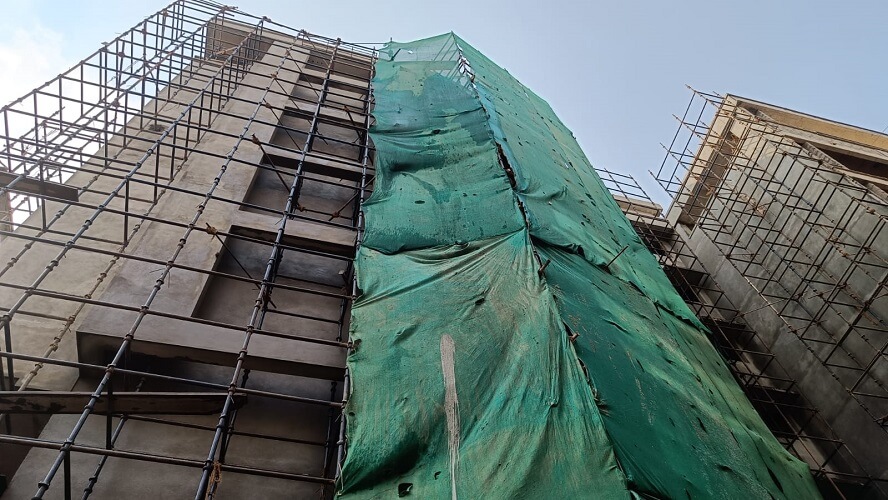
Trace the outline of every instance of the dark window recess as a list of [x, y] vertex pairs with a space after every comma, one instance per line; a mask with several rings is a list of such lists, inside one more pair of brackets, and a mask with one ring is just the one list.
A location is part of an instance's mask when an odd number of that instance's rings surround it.
[[712, 152], [707, 164], [698, 181], [694, 184], [690, 194], [689, 203], [683, 208], [679, 222], [688, 225], [695, 225], [707, 207], [712, 196], [718, 189], [731, 165], [735, 162], [739, 148], [740, 139], [729, 130], [721, 139], [717, 149]]
[[646, 247], [653, 253], [656, 255], [663, 256], [667, 255], [665, 250], [660, 239], [644, 234], [642, 234], [641, 238]]
[[[372, 68], [369, 60], [350, 57], [343, 52], [339, 52], [332, 66], [332, 72], [333, 76], [340, 75], [360, 80], [369, 80], [371, 75]], [[308, 59], [308, 67], [316, 71], [325, 72], [330, 63], [331, 52], [322, 50], [312, 49]]]
[[[351, 224], [354, 211], [356, 187], [356, 181], [323, 175], [320, 171], [335, 173], [336, 169], [323, 165], [307, 162], [302, 169], [307, 174], [300, 187], [293, 212], [304, 217], [341, 224]], [[298, 161], [287, 157], [275, 156], [262, 162], [266, 168], [258, 168], [244, 201], [252, 206], [241, 207], [245, 211], [272, 215], [285, 209]]]
[[702, 279], [702, 273], [695, 271], [678, 267], [671, 265], [665, 265], [663, 269], [666, 275], [684, 301], [689, 302], [697, 303], [701, 302], [694, 288], [699, 285]]
[[312, 70], [317, 71], [324, 72], [329, 65], [332, 54], [332, 52], [316, 49], [311, 49], [309, 52], [309, 56], [307, 62], [307, 67]]
[[[328, 84], [328, 92], [323, 102], [324, 106], [341, 110], [345, 109], [352, 113], [363, 113], [366, 97], [366, 88], [351, 85], [335, 81], [332, 77]], [[320, 97], [323, 86], [323, 79], [314, 75], [303, 73], [295, 85], [291, 96], [298, 100], [301, 108], [308, 107], [312, 110]], [[363, 115], [354, 117], [359, 121]]]
[[[262, 329], [297, 334], [333, 340], [339, 335], [340, 298], [317, 295], [308, 290], [340, 294], [346, 293], [347, 265], [345, 260], [309, 254], [294, 250], [283, 250], [274, 283], [299, 288], [300, 290], [273, 288]], [[193, 315], [199, 318], [239, 325], [246, 325], [259, 292], [259, 284], [218, 276], [211, 276], [208, 280], [200, 300]], [[223, 247], [217, 255], [215, 270], [223, 273], [260, 280], [264, 275], [272, 247], [268, 244], [246, 241], [236, 238], [227, 238]], [[270, 239], [274, 236], [269, 233], [266, 237]]]
[[[15, 435], [31, 438], [38, 438], [49, 419], [49, 414], [10, 414], [9, 419], [11, 430]], [[29, 452], [29, 447], [5, 445], [0, 450], [0, 493], [1, 495], [5, 486], [4, 481], [8, 478], [12, 478]], [[6, 431], [5, 424], [0, 424], [4, 431]]]
[[[316, 135], [311, 146], [311, 153], [327, 155], [353, 162], [361, 161], [362, 150], [361, 145], [363, 137], [354, 127], [341, 125], [331, 120], [324, 118], [317, 121]], [[304, 111], [295, 112], [289, 111], [282, 116], [280, 126], [276, 128], [271, 140], [271, 144], [297, 153], [306, 147], [307, 134], [311, 127], [312, 114]]]
[[884, 182], [875, 182], [878, 186], [884, 190], [888, 190], [888, 164], [883, 163], [846, 154], [819, 145], [816, 147], [841, 164], [846, 168], [852, 171], [880, 178]]

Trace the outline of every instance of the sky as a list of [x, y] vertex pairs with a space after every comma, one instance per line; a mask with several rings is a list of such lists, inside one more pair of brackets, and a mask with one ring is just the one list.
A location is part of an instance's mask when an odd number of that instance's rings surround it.
[[[669, 143], [678, 124], [673, 115], [681, 115], [691, 96], [688, 86], [707, 92], [730, 93], [879, 131], [888, 129], [888, 101], [883, 80], [888, 39], [888, 1], [756, 0], [691, 0], [649, 1], [517, 0], [512, 1], [454, 0], [448, 2], [324, 0], [236, 0], [240, 10], [311, 32], [359, 43], [406, 41], [453, 31], [510, 72], [547, 101], [576, 136], [593, 165], [634, 175], [654, 199], [664, 204], [668, 199], [647, 171], [656, 171], [666, 154], [660, 143]], [[6, 104], [61, 72], [170, 2], [163, 0], [18, 0], [6, 3], [0, 23], [0, 103]]]

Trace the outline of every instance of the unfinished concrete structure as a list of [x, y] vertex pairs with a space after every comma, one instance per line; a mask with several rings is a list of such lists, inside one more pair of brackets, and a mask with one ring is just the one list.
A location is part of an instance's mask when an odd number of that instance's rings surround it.
[[736, 96], [723, 97], [695, 92], [656, 178], [674, 200], [662, 219], [632, 178], [611, 174], [611, 187], [629, 202], [621, 203], [645, 241], [658, 255], [673, 283], [711, 329], [734, 373], [777, 437], [812, 468], [817, 478], [832, 483], [823, 492], [855, 497], [884, 498], [888, 495], [888, 310], [888, 233], [885, 228], [888, 217], [888, 136]]
[[[314, 35], [207, 0], [179, 0], [139, 24], [66, 72], [3, 109], [0, 175], [6, 215], [0, 228], [0, 303], [3, 313], [0, 462], [3, 498], [284, 498], [332, 497], [345, 449], [343, 407], [351, 379], [345, 365], [351, 305], [357, 295], [353, 259], [363, 237], [362, 205], [373, 188], [375, 151], [370, 141], [373, 74], [378, 50]], [[771, 428], [834, 492], [867, 485], [862, 467], [817, 412], [800, 432], [783, 412]], [[746, 358], [753, 351], [736, 345], [735, 322], [721, 296], [700, 300], [701, 271], [660, 261], [691, 308], [733, 348], [725, 355]], [[476, 73], [451, 33], [425, 62], [477, 97]], [[658, 255], [684, 248], [675, 240], [658, 250], [650, 235], [676, 237], [670, 224], [657, 219], [659, 207], [617, 196], [645, 243]], [[505, 148], [505, 134], [490, 153], [501, 191], [511, 196], [520, 143]], [[765, 385], [762, 364], [742, 362], [751, 373], [738, 377], [751, 399], [775, 400], [774, 381]], [[606, 269], [637, 257], [628, 245], [609, 254]], [[548, 262], [537, 261], [530, 278], [543, 282]], [[622, 489], [633, 489], [614, 466], [606, 468]], [[557, 340], [571, 352], [578, 334]], [[398, 496], [410, 494], [412, 483], [397, 484]], [[769, 486], [784, 491], [769, 467]], [[770, 407], [758, 405], [766, 421], [774, 420]], [[689, 430], [707, 433], [698, 417]], [[478, 58], [481, 79], [492, 70]], [[455, 131], [441, 127], [429, 133], [439, 137]], [[395, 51], [391, 62], [413, 57]], [[768, 371], [773, 381], [791, 380]], [[537, 120], [555, 128], [552, 117]], [[564, 132], [559, 145], [571, 147]]]
[[4, 338], [0, 470], [2, 498], [61, 497], [142, 498], [213, 498], [224, 473], [226, 498], [315, 497], [331, 494], [339, 450], [348, 310], [352, 294], [351, 259], [360, 236], [359, 207], [373, 178], [373, 153], [368, 136], [373, 49], [306, 33], [211, 2], [182, 0], [154, 14], [66, 72], [2, 109], [0, 165], [6, 209], [0, 249]]

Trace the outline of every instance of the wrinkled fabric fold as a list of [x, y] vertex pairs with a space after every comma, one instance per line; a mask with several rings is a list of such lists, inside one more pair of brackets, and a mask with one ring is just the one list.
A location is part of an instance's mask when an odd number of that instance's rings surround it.
[[812, 498], [819, 497], [805, 466], [782, 448], [758, 416], [709, 341], [705, 329], [680, 298], [595, 173], [575, 139], [544, 101], [454, 34], [412, 42], [387, 44], [380, 54], [373, 82], [376, 124], [370, 130], [376, 149], [376, 181], [373, 195], [364, 205], [367, 232], [354, 264], [361, 293], [353, 305], [350, 335], [355, 348], [348, 361], [352, 384], [346, 409], [348, 450], [339, 483], [339, 495], [350, 498], [623, 498], [639, 494], [662, 498]]

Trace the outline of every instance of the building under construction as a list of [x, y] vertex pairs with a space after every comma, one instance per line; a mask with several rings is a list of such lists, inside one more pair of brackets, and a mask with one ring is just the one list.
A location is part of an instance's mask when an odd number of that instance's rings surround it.
[[[736, 376], [779, 440], [810, 465], [817, 478], [829, 478], [834, 490], [849, 497], [888, 498], [888, 275], [888, 136], [744, 98], [694, 92], [664, 162], [655, 176], [674, 201], [658, 224], [667, 230], [648, 231], [648, 241], [680, 292], [707, 322]], [[630, 179], [616, 177], [637, 205], [645, 196]]]
[[[605, 172], [601, 180], [572, 136], [542, 99], [453, 33], [407, 43], [357, 45], [296, 29], [207, 0], [177, 0], [68, 70], [0, 111], [0, 491], [3, 499], [78, 498], [816, 498], [879, 494], [880, 434], [850, 438], [843, 415], [857, 408], [883, 431], [885, 407], [867, 399], [882, 387], [876, 358], [862, 358], [884, 340], [884, 269], [877, 267], [884, 208], [845, 186], [862, 186], [854, 175], [835, 172], [826, 156], [815, 171], [865, 214], [874, 233], [861, 240], [867, 222], [823, 239], [856, 264], [844, 280], [817, 296], [804, 287], [827, 279], [817, 274], [771, 279], [780, 286], [801, 287], [785, 297], [756, 281], [752, 268], [733, 264], [758, 229], [747, 235], [740, 222], [712, 236], [710, 224], [723, 213], [709, 206], [745, 147], [742, 133], [704, 163], [689, 142], [660, 176], [677, 200], [667, 219], [654, 204], [625, 189], [632, 179]], [[834, 352], [811, 347], [815, 369], [831, 372], [852, 353], [860, 382], [845, 373], [833, 379], [848, 389], [836, 407], [804, 389], [807, 372], [784, 359], [784, 335], [761, 311], [775, 313], [804, 345], [835, 333], [823, 327], [838, 307], [849, 328]], [[714, 263], [721, 248], [738, 248], [729, 260], [743, 282], [722, 281]], [[830, 303], [804, 325], [799, 318], [812, 304]], [[877, 165], [858, 163], [856, 173], [877, 177]], [[745, 284], [756, 292], [742, 301], [732, 294]], [[694, 137], [709, 137], [700, 121], [689, 124]], [[808, 193], [793, 195], [793, 214]], [[804, 219], [826, 232], [826, 220]], [[772, 123], [756, 116], [742, 123]]]

